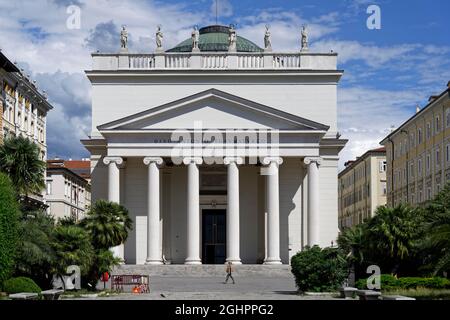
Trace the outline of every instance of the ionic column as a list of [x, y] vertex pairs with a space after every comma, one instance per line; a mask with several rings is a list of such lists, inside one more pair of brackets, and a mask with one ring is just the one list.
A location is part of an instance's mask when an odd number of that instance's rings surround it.
[[227, 206], [226, 229], [227, 234], [226, 239], [226, 244], [227, 256], [226, 261], [235, 264], [241, 264], [240, 253], [240, 240], [239, 207], [240, 203], [239, 196], [239, 172], [238, 165], [243, 164], [243, 158], [239, 157], [224, 157], [224, 164], [227, 165]]
[[[120, 203], [120, 174], [119, 167], [124, 164], [123, 158], [107, 156], [103, 158], [103, 163], [108, 166], [108, 200], [116, 203]], [[123, 244], [121, 244], [111, 249], [115, 257], [117, 257], [123, 260], [124, 258], [124, 249]]]
[[163, 159], [159, 157], [145, 157], [143, 160], [144, 164], [148, 166], [148, 190], [147, 199], [148, 203], [147, 214], [147, 256], [145, 264], [162, 264], [160, 236], [160, 183], [159, 166], [163, 164]]
[[199, 193], [199, 171], [198, 166], [204, 161], [199, 157], [187, 157], [183, 159], [183, 163], [188, 166], [187, 193], [187, 256], [185, 260], [185, 264], [201, 264], [200, 251], [200, 216]]
[[267, 223], [267, 256], [265, 259], [264, 264], [281, 264], [280, 253], [280, 240], [279, 203], [279, 166], [284, 161], [279, 157], [267, 157], [263, 159], [263, 163], [266, 167], [263, 173], [267, 176], [266, 185], [266, 199]]
[[306, 157], [303, 162], [307, 165], [308, 185], [308, 205], [307, 203], [308, 211], [308, 228], [307, 226], [308, 233], [307, 237], [308, 241], [308, 246], [319, 245], [319, 181], [319, 167], [321, 163], [321, 157]]

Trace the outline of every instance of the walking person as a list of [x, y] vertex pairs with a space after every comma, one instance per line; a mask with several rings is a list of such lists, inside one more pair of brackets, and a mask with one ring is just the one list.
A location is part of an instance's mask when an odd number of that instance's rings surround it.
[[231, 277], [232, 280], [234, 285], [235, 283], [235, 281], [232, 275], [233, 269], [232, 264], [229, 260], [227, 263], [226, 270], [227, 275], [224, 283], [225, 285]]

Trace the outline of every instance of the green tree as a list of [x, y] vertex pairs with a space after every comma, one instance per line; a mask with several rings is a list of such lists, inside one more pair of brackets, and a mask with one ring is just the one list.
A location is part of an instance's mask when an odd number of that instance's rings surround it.
[[18, 242], [18, 227], [19, 211], [15, 192], [13, 186], [9, 177], [2, 173], [0, 173], [0, 288], [2, 287], [2, 283], [10, 277], [13, 274], [16, 253], [16, 249]]
[[428, 257], [427, 261], [433, 271], [434, 274], [445, 271], [450, 272], [450, 182], [445, 187], [433, 200], [429, 202], [425, 209], [426, 222], [425, 225], [424, 239], [422, 245], [422, 249], [426, 252]]
[[308, 246], [291, 258], [291, 270], [295, 277], [297, 287], [300, 292], [312, 291], [316, 292], [331, 291], [335, 290], [342, 285], [348, 274], [348, 264], [341, 249], [337, 248], [326, 248], [322, 249], [318, 246], [314, 246], [310, 248]]
[[39, 150], [38, 146], [27, 138], [19, 136], [7, 138], [2, 146], [0, 146], [0, 172], [6, 173], [11, 179], [18, 195], [27, 195], [31, 193], [40, 193], [45, 187], [44, 173], [46, 166], [45, 162], [40, 160]]
[[60, 275], [65, 274], [68, 266], [73, 265], [79, 266], [82, 275], [86, 275], [91, 267], [94, 260], [94, 249], [91, 243], [89, 233], [79, 226], [73, 225], [58, 225], [55, 229], [51, 245], [55, 253], [55, 260], [53, 264], [54, 271]]
[[32, 212], [24, 212], [20, 218], [19, 227], [19, 243], [17, 247], [16, 270], [16, 274], [33, 278], [40, 286], [45, 287], [49, 285], [51, 268], [55, 258], [53, 249], [51, 245], [54, 229], [54, 219], [44, 211], [34, 211]]
[[81, 223], [85, 229], [89, 231], [92, 239], [92, 243], [95, 248], [102, 249], [107, 249], [124, 243], [128, 236], [128, 232], [132, 229], [132, 221], [126, 208], [116, 203], [98, 199], [87, 213], [86, 217], [83, 219]]
[[367, 236], [368, 246], [367, 250], [371, 257], [368, 259], [384, 268], [389, 268], [392, 273], [396, 274], [402, 262], [407, 261], [414, 250], [417, 241], [421, 236], [420, 227], [423, 221], [423, 216], [420, 210], [411, 208], [405, 205], [399, 205], [394, 207], [381, 206], [377, 208], [375, 216], [367, 221]]

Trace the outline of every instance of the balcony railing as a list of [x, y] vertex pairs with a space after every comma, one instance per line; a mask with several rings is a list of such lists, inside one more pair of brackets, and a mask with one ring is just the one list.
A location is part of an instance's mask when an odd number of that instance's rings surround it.
[[144, 54], [134, 54], [126, 53], [108, 54], [96, 53], [92, 54], [93, 60], [93, 70], [159, 70], [163, 69], [178, 70], [192, 69], [201, 70], [261, 70], [265, 69], [276, 70], [281, 70], [285, 69], [294, 70], [336, 70], [337, 64], [337, 53], [309, 53], [305, 52], [293, 53], [280, 53], [264, 52], [258, 53], [204, 52], [196, 53], [192, 52], [182, 53], [164, 53]]

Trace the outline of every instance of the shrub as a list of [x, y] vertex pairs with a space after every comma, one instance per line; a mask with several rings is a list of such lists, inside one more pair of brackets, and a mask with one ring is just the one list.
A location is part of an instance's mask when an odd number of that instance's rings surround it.
[[[406, 277], [396, 278], [391, 275], [382, 274], [380, 279], [381, 283], [381, 289], [384, 290], [407, 289], [427, 288], [430, 289], [445, 289], [450, 288], [450, 280], [445, 278], [439, 277], [426, 278], [416, 277]], [[362, 289], [367, 289], [366, 283], [366, 279], [359, 279], [356, 284], [357, 288]]]
[[[387, 274], [382, 274], [380, 279], [381, 287], [381, 288], [385, 289], [392, 288], [398, 288], [398, 279], [391, 275]], [[363, 278], [358, 280], [355, 285], [359, 289], [367, 289], [367, 278]]]
[[18, 204], [16, 198], [15, 192], [13, 188], [11, 180], [4, 174], [0, 172], [0, 288], [2, 287], [2, 283], [11, 276], [14, 268], [14, 261], [18, 238], [18, 232], [17, 232], [19, 213]]
[[13, 278], [9, 279], [4, 282], [4, 291], [8, 293], [9, 294], [19, 293], [24, 292], [39, 293], [41, 292], [41, 288], [31, 279], [26, 277], [16, 277], [18, 278]]
[[348, 275], [348, 265], [340, 249], [334, 248], [326, 248], [322, 249], [316, 245], [311, 248], [307, 247], [302, 251], [293, 256], [291, 260], [291, 268], [294, 275], [297, 287], [300, 292], [310, 291], [319, 292], [336, 290], [344, 281]]

